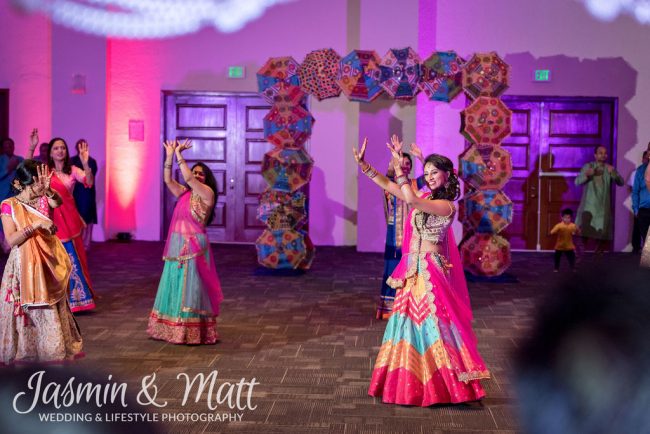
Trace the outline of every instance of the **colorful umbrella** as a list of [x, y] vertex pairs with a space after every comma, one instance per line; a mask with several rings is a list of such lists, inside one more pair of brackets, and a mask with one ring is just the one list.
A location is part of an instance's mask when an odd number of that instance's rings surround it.
[[299, 65], [291, 56], [281, 57], [269, 58], [263, 67], [257, 72], [258, 90], [269, 103], [273, 104], [275, 96], [278, 91], [278, 83], [285, 83], [299, 87], [300, 83], [298, 73], [299, 69]]
[[315, 256], [315, 247], [308, 234], [304, 231], [299, 231], [303, 236], [304, 241], [306, 249], [305, 252], [305, 256], [298, 266], [299, 269], [306, 270], [310, 268], [312, 263]]
[[433, 53], [430, 57], [425, 60], [422, 65], [422, 80], [419, 84], [420, 89], [425, 92], [430, 100], [449, 102], [462, 92], [462, 67], [465, 61], [453, 51], [439, 51]]
[[294, 150], [277, 148], [264, 155], [262, 166], [262, 175], [272, 189], [288, 192], [293, 192], [310, 181], [313, 165], [313, 161], [304, 149]]
[[283, 82], [280, 82], [264, 91], [272, 98], [272, 103], [275, 107], [282, 108], [290, 108], [301, 105], [305, 105], [307, 96], [300, 86], [291, 85]]
[[478, 232], [461, 245], [461, 252], [464, 269], [477, 276], [497, 276], [501, 274], [509, 267], [511, 263], [510, 244], [506, 239], [498, 235], [490, 234], [478, 234]]
[[343, 92], [351, 101], [366, 102], [371, 102], [381, 95], [383, 91], [378, 78], [381, 74], [379, 67], [381, 60], [375, 51], [353, 50], [341, 60], [337, 80], [340, 87]]
[[512, 165], [510, 152], [498, 145], [479, 148], [477, 145], [472, 145], [460, 156], [459, 175], [465, 182], [469, 183], [472, 187], [480, 190], [495, 189], [502, 189], [512, 175]]
[[310, 136], [314, 119], [309, 112], [300, 106], [290, 106], [274, 106], [271, 110], [264, 118], [264, 135], [267, 141], [280, 148], [300, 148]]
[[299, 76], [302, 88], [305, 92], [315, 96], [319, 100], [339, 96], [341, 92], [341, 89], [336, 81], [341, 59], [340, 55], [332, 49], [321, 49], [309, 53], [305, 58], [299, 70]]
[[306, 217], [305, 202], [305, 194], [299, 191], [292, 194], [275, 190], [267, 189], [260, 195], [257, 213], [257, 219], [265, 223], [270, 230], [289, 229], [293, 229]]
[[256, 241], [256, 246], [259, 264], [271, 269], [294, 269], [298, 267], [306, 256], [306, 248], [303, 235], [299, 232], [294, 230], [277, 230], [273, 231], [266, 229]]
[[381, 61], [380, 68], [380, 76], [378, 77], [376, 72], [372, 72], [374, 77], [379, 78], [381, 86], [385, 89], [388, 94], [395, 99], [408, 100], [412, 99], [419, 91], [418, 84], [421, 78], [421, 60], [415, 51], [410, 48], [402, 49], [390, 49]]
[[459, 214], [460, 218], [467, 227], [474, 230], [479, 233], [499, 233], [504, 229], [512, 222], [513, 212], [513, 204], [506, 194], [498, 190], [478, 190], [466, 195], [459, 203]]
[[511, 121], [512, 113], [499, 98], [483, 97], [478, 97], [475, 101], [461, 112], [461, 132], [467, 139], [473, 143], [488, 145], [497, 145], [511, 133]]
[[476, 98], [480, 96], [499, 97], [509, 86], [509, 66], [493, 51], [488, 53], [477, 53], [464, 65], [462, 76], [462, 81], [465, 92], [472, 98]]

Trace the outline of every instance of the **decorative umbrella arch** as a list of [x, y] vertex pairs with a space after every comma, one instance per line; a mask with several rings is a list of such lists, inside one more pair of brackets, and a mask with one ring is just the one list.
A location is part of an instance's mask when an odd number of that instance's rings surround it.
[[493, 51], [488, 53], [477, 53], [464, 65], [462, 79], [464, 90], [470, 97], [474, 99], [480, 96], [497, 97], [501, 95], [509, 86], [509, 66]]
[[295, 230], [270, 230], [266, 229], [255, 242], [258, 255], [258, 262], [262, 265], [270, 268], [279, 269], [296, 269], [302, 264], [307, 255], [305, 242], [303, 233]]
[[307, 110], [300, 106], [274, 106], [264, 118], [264, 135], [267, 141], [280, 148], [300, 149], [311, 134], [312, 126], [315, 120]]
[[480, 233], [499, 233], [505, 229], [512, 221], [513, 215], [513, 204], [506, 194], [498, 190], [477, 190], [465, 196], [459, 203], [459, 216], [463, 217], [463, 222], [468, 228]]
[[364, 102], [372, 102], [381, 95], [384, 91], [380, 84], [379, 77], [381, 73], [379, 67], [381, 60], [375, 51], [365, 50], [353, 50], [341, 60], [337, 77], [337, 81], [342, 91], [351, 101]]
[[375, 78], [379, 80], [381, 85], [384, 89], [392, 98], [400, 100], [410, 100], [421, 90], [418, 86], [422, 75], [421, 64], [421, 60], [418, 55], [411, 47], [400, 49], [390, 49], [381, 61], [378, 71], [374, 69], [372, 73]]
[[306, 92], [316, 97], [319, 101], [325, 99], [340, 96], [341, 90], [336, 79], [338, 74], [341, 59], [340, 55], [330, 48], [313, 51], [306, 56], [298, 72], [301, 84], [301, 88]]
[[477, 145], [472, 145], [461, 154], [459, 160], [459, 176], [472, 187], [479, 190], [494, 189], [502, 189], [512, 176], [512, 164], [510, 152], [500, 146], [491, 146], [479, 148]]
[[278, 92], [280, 83], [296, 86], [300, 85], [298, 73], [300, 65], [290, 56], [283, 57], [271, 57], [267, 61], [257, 73], [258, 92], [270, 103], [273, 104], [275, 96]]
[[283, 149], [275, 149], [268, 152], [264, 155], [262, 166], [262, 175], [267, 182], [270, 188], [284, 192], [293, 192], [295, 191], [310, 181], [313, 165], [313, 161], [304, 149], [295, 150]]
[[504, 238], [498, 235], [492, 234], [482, 234], [476, 233], [461, 245], [461, 253], [464, 269], [477, 276], [486, 276], [491, 277], [500, 275], [511, 265], [511, 254], [509, 242]]
[[431, 101], [438, 101], [451, 102], [455, 97], [461, 93], [463, 88], [462, 81], [462, 69], [465, 61], [453, 51], [436, 51], [422, 63], [422, 78], [419, 84], [420, 89], [424, 92]]
[[270, 230], [291, 229], [296, 228], [306, 217], [305, 203], [306, 199], [303, 192], [288, 193], [276, 190], [266, 189], [260, 196], [257, 214], [257, 219], [265, 223]]
[[512, 112], [499, 98], [479, 97], [461, 112], [461, 133], [472, 143], [488, 145], [496, 145], [510, 135], [511, 131], [511, 124]]

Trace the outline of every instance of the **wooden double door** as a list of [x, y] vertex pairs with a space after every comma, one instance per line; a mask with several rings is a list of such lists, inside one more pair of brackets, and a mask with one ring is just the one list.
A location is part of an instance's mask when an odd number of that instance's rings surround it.
[[575, 185], [575, 179], [584, 164], [594, 159], [594, 151], [597, 146], [607, 147], [610, 163], [616, 166], [616, 144], [617, 102], [616, 98], [506, 96], [501, 97], [505, 104], [513, 111], [512, 124], [512, 133], [501, 145], [511, 153], [513, 166], [513, 176], [503, 189], [513, 202], [514, 210], [513, 223], [504, 231], [511, 244], [512, 249], [539, 250], [553, 250], [555, 239], [549, 235], [550, 230], [560, 219], [560, 211], [565, 208], [571, 208], [576, 214], [580, 201], [583, 187]]
[[[210, 168], [216, 179], [218, 188], [218, 199], [216, 204], [214, 221], [207, 227], [210, 242], [236, 242], [247, 243], [254, 242], [266, 227], [257, 220], [258, 195], [268, 186], [261, 175], [261, 165], [264, 154], [273, 148], [263, 137], [263, 119], [271, 107], [256, 94], [229, 94], [209, 92], [183, 92], [165, 91], [162, 96], [163, 140], [177, 139], [182, 140], [191, 139], [193, 147], [183, 153], [190, 168], [195, 162], [202, 161]], [[162, 240], [167, 232], [176, 200], [163, 185], [163, 213]], [[172, 174], [181, 183], [182, 177], [175, 162]]]

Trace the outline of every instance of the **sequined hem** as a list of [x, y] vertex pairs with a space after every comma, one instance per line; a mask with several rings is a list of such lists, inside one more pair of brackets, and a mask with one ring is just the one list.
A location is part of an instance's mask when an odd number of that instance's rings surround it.
[[148, 325], [147, 332], [153, 339], [162, 340], [176, 344], [187, 344], [191, 345], [208, 344], [214, 344], [219, 340], [216, 319], [212, 318], [172, 318], [152, 312], [150, 316]]
[[483, 371], [477, 371], [457, 373], [458, 380], [467, 383], [473, 380], [485, 379], [489, 379], [491, 375], [487, 369]]

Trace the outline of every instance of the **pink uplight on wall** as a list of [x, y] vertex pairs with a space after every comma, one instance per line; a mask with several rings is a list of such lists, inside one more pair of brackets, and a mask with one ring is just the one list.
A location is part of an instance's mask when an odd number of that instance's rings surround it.
[[144, 122], [141, 120], [129, 120], [129, 141], [133, 142], [137, 141], [141, 142], [144, 141]]

